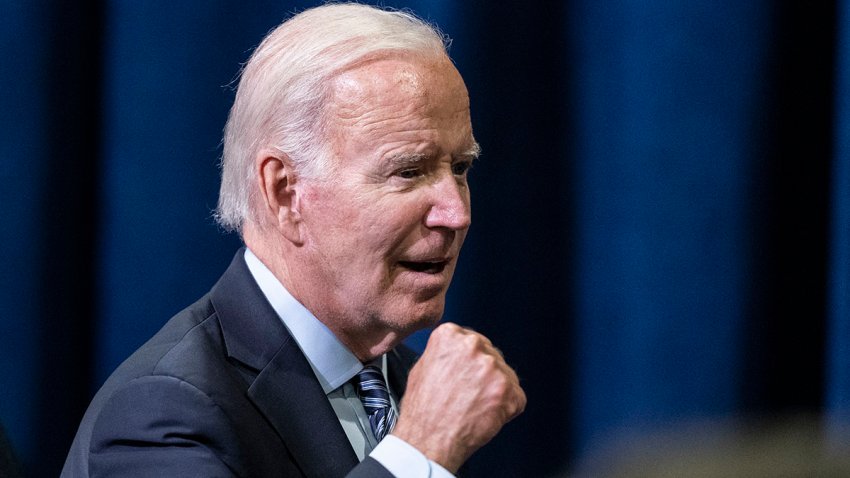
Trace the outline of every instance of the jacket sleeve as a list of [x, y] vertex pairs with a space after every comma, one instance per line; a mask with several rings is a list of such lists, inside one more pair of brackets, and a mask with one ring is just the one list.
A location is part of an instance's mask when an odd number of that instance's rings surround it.
[[241, 475], [241, 465], [229, 419], [211, 398], [187, 382], [169, 376], [147, 376], [130, 381], [111, 396], [100, 412], [94, 425], [89, 449], [89, 477], [147, 477], [180, 476], [229, 477]]
[[367, 457], [347, 475], [346, 478], [396, 478], [392, 474], [377, 461], [369, 457]]

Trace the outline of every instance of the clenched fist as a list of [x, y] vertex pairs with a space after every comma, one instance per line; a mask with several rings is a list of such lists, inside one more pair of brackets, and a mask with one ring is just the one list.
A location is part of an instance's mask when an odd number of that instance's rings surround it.
[[521, 413], [526, 406], [526, 397], [516, 374], [505, 362], [499, 350], [483, 335], [447, 322], [434, 330], [420, 359], [410, 372], [398, 422], [392, 433], [418, 449], [429, 458], [453, 473], [478, 449], [494, 437], [506, 423]]

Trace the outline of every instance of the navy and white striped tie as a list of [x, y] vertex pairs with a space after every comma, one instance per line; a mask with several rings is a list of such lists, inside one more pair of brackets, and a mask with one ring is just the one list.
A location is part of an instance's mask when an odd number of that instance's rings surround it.
[[368, 417], [374, 436], [379, 442], [391, 431], [395, 424], [397, 416], [391, 406], [388, 390], [381, 371], [376, 365], [368, 365], [358, 373], [355, 382], [355, 386]]

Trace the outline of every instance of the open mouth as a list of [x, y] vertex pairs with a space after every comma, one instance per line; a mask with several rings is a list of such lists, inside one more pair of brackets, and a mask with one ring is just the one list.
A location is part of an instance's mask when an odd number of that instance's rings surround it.
[[400, 261], [399, 264], [405, 268], [417, 272], [435, 274], [442, 272], [448, 263], [446, 259], [445, 261]]

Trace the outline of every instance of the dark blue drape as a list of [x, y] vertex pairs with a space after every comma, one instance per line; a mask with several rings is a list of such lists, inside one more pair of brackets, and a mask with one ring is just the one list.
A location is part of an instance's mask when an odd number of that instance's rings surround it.
[[836, 33], [834, 104], [834, 148], [831, 184], [831, 216], [828, 288], [828, 326], [827, 343], [828, 369], [826, 385], [828, 399], [826, 403], [838, 440], [845, 440], [850, 430], [850, 2], [844, 1], [837, 8], [838, 27]]
[[[398, 0], [384, 3], [412, 9], [454, 38], [451, 52], [470, 89], [474, 128], [484, 154], [472, 173], [474, 222], [450, 295], [446, 318], [478, 329], [492, 338], [518, 372], [529, 395], [529, 410], [473, 458], [472, 476], [547, 476], [573, 467], [598, 448], [626, 434], [638, 434], [697, 419], [804, 412], [823, 414], [839, 440], [850, 425], [850, 2], [692, 1], [447, 2]], [[217, 200], [219, 143], [238, 67], [270, 27], [314, 2], [164, 2], [36, 0], [0, 3], [0, 244], [0, 421], [31, 476], [56, 476], [88, 400], [112, 369], [177, 311], [208, 290], [231, 258], [239, 239], [220, 233], [209, 216]], [[428, 334], [417, 334], [410, 343], [422, 349]]]
[[567, 32], [574, 100], [567, 112], [574, 118], [567, 147], [574, 164], [570, 172], [577, 189], [566, 204], [575, 208], [575, 345], [576, 403], [570, 416], [577, 442], [581, 447], [619, 426], [643, 426], [684, 417], [731, 412], [740, 404], [745, 371], [745, 346], [753, 284], [758, 278], [753, 259], [759, 184], [758, 163], [767, 162], [763, 149], [772, 53], [770, 49], [772, 31], [764, 16], [771, 14], [772, 2], [699, 2], [663, 3], [622, 2], [616, 10], [605, 2], [585, 2], [571, 15]]

